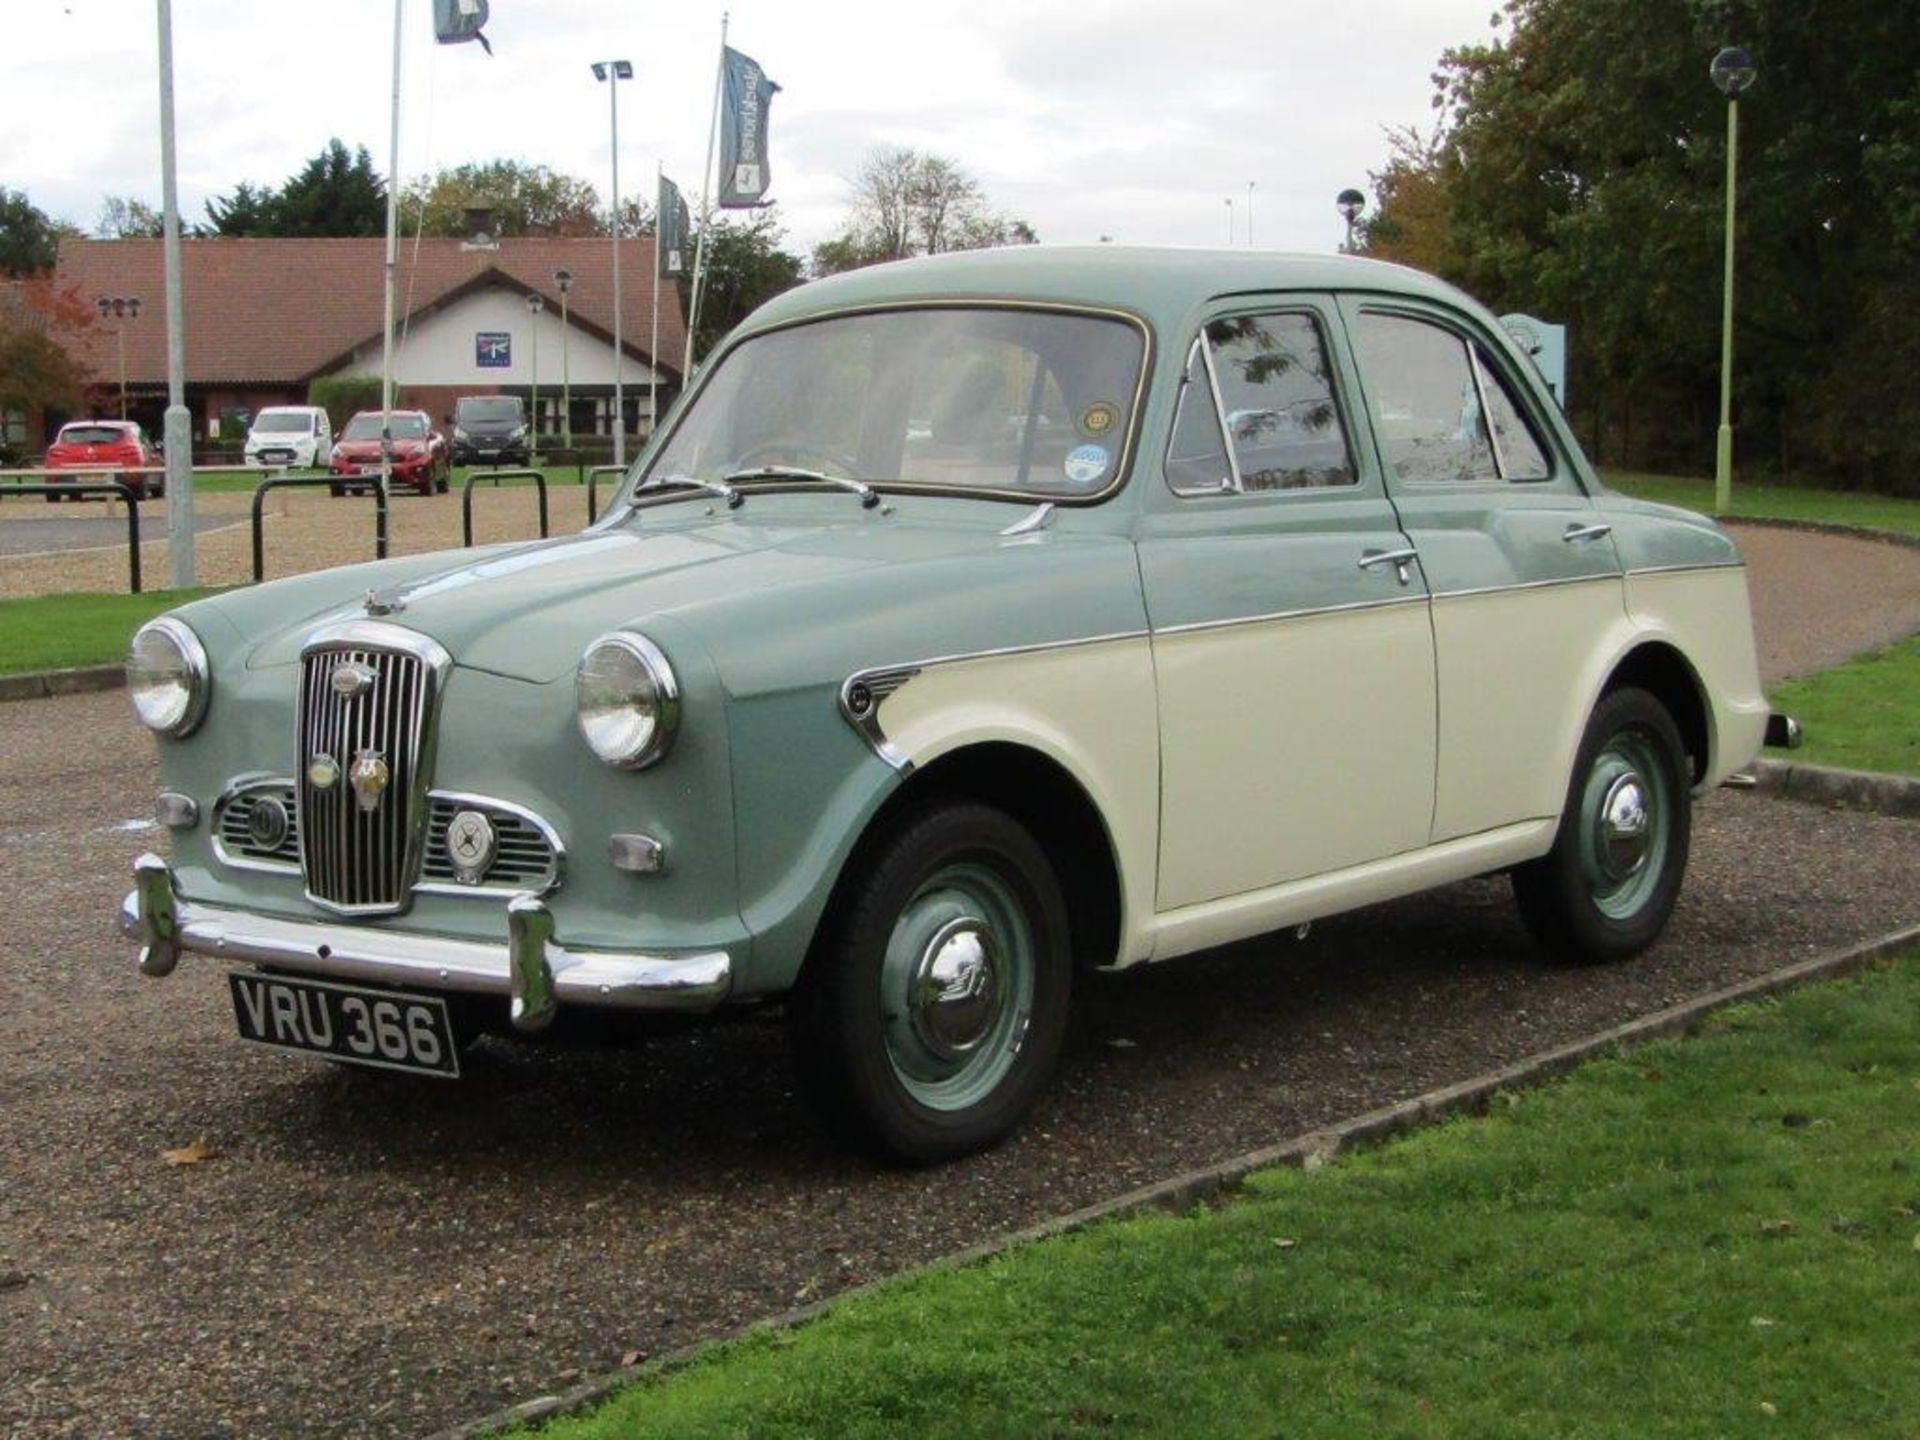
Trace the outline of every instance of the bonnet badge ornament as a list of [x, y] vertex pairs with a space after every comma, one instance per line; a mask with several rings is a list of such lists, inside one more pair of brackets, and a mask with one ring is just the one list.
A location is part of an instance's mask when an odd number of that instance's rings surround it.
[[377, 808], [391, 777], [389, 766], [380, 752], [369, 749], [360, 752], [353, 761], [348, 772], [348, 779], [360, 811], [370, 813]]

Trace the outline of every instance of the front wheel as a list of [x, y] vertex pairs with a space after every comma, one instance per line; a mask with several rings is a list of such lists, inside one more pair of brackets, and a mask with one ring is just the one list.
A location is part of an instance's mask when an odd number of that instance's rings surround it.
[[1553, 849], [1545, 856], [1513, 871], [1513, 886], [1524, 923], [1541, 945], [1568, 959], [1595, 964], [1628, 958], [1651, 945], [1663, 930], [1677, 901], [1690, 846], [1690, 781], [1686, 751], [1668, 710], [1644, 689], [1623, 688], [1606, 695], [1594, 709], [1580, 747]]
[[923, 1163], [951, 1158], [990, 1145], [1015, 1129], [1047, 1080], [1061, 1047], [1069, 1001], [1071, 969], [1066, 907], [1052, 865], [1028, 831], [1003, 811], [957, 800], [909, 815], [864, 843], [789, 1004], [789, 1033], [801, 1086], [830, 1119], [846, 1123], [859, 1138], [900, 1159]]

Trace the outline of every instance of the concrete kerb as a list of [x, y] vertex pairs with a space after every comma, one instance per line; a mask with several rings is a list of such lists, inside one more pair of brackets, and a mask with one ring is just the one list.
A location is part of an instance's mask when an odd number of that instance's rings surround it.
[[1819, 766], [1762, 758], [1750, 767], [1757, 791], [1785, 799], [1890, 815], [1910, 819], [1920, 819], [1920, 779], [1896, 775]]
[[125, 685], [124, 667], [118, 663], [112, 664], [0, 676], [0, 702], [46, 698], [54, 696], [121, 688]]
[[1315, 1169], [1341, 1153], [1453, 1115], [1480, 1113], [1498, 1093], [1540, 1085], [1595, 1057], [1675, 1035], [1695, 1033], [1713, 1012], [1814, 982], [1852, 974], [1920, 945], [1920, 924], [1754, 977], [1465, 1080], [1110, 1199], [973, 1246], [926, 1266], [851, 1289], [833, 1297], [770, 1316], [641, 1364], [588, 1378], [564, 1390], [523, 1401], [485, 1417], [437, 1432], [428, 1440], [480, 1440], [514, 1425], [537, 1423], [584, 1411], [631, 1385], [659, 1379], [694, 1362], [717, 1347], [753, 1333], [788, 1331], [810, 1322], [851, 1297], [874, 1294], [932, 1271], [976, 1265], [1013, 1249], [1103, 1222], [1153, 1211], [1186, 1211], [1235, 1191], [1255, 1172], [1286, 1166]]

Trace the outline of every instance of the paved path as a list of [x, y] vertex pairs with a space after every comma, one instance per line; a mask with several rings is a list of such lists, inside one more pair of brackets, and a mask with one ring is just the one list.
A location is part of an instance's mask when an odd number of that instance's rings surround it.
[[[6, 524], [14, 516], [9, 509], [0, 508], [0, 556], [20, 558], [101, 549], [117, 552], [124, 581], [127, 528], [124, 509], [116, 503], [111, 514], [100, 513], [100, 507], [82, 507], [68, 503], [31, 523]], [[165, 540], [170, 530], [167, 514], [142, 505], [139, 527], [143, 547]], [[196, 536], [247, 524], [247, 516], [196, 512], [194, 527]]]
[[1920, 631], [1920, 549], [1853, 537], [1767, 527], [1732, 525], [1732, 529], [1747, 563], [1762, 676], [1768, 682], [1826, 667]]

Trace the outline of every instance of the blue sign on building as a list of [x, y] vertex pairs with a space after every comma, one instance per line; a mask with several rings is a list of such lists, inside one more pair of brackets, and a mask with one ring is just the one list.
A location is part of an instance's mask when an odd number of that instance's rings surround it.
[[476, 332], [475, 364], [481, 368], [511, 368], [511, 334], [507, 332]]

